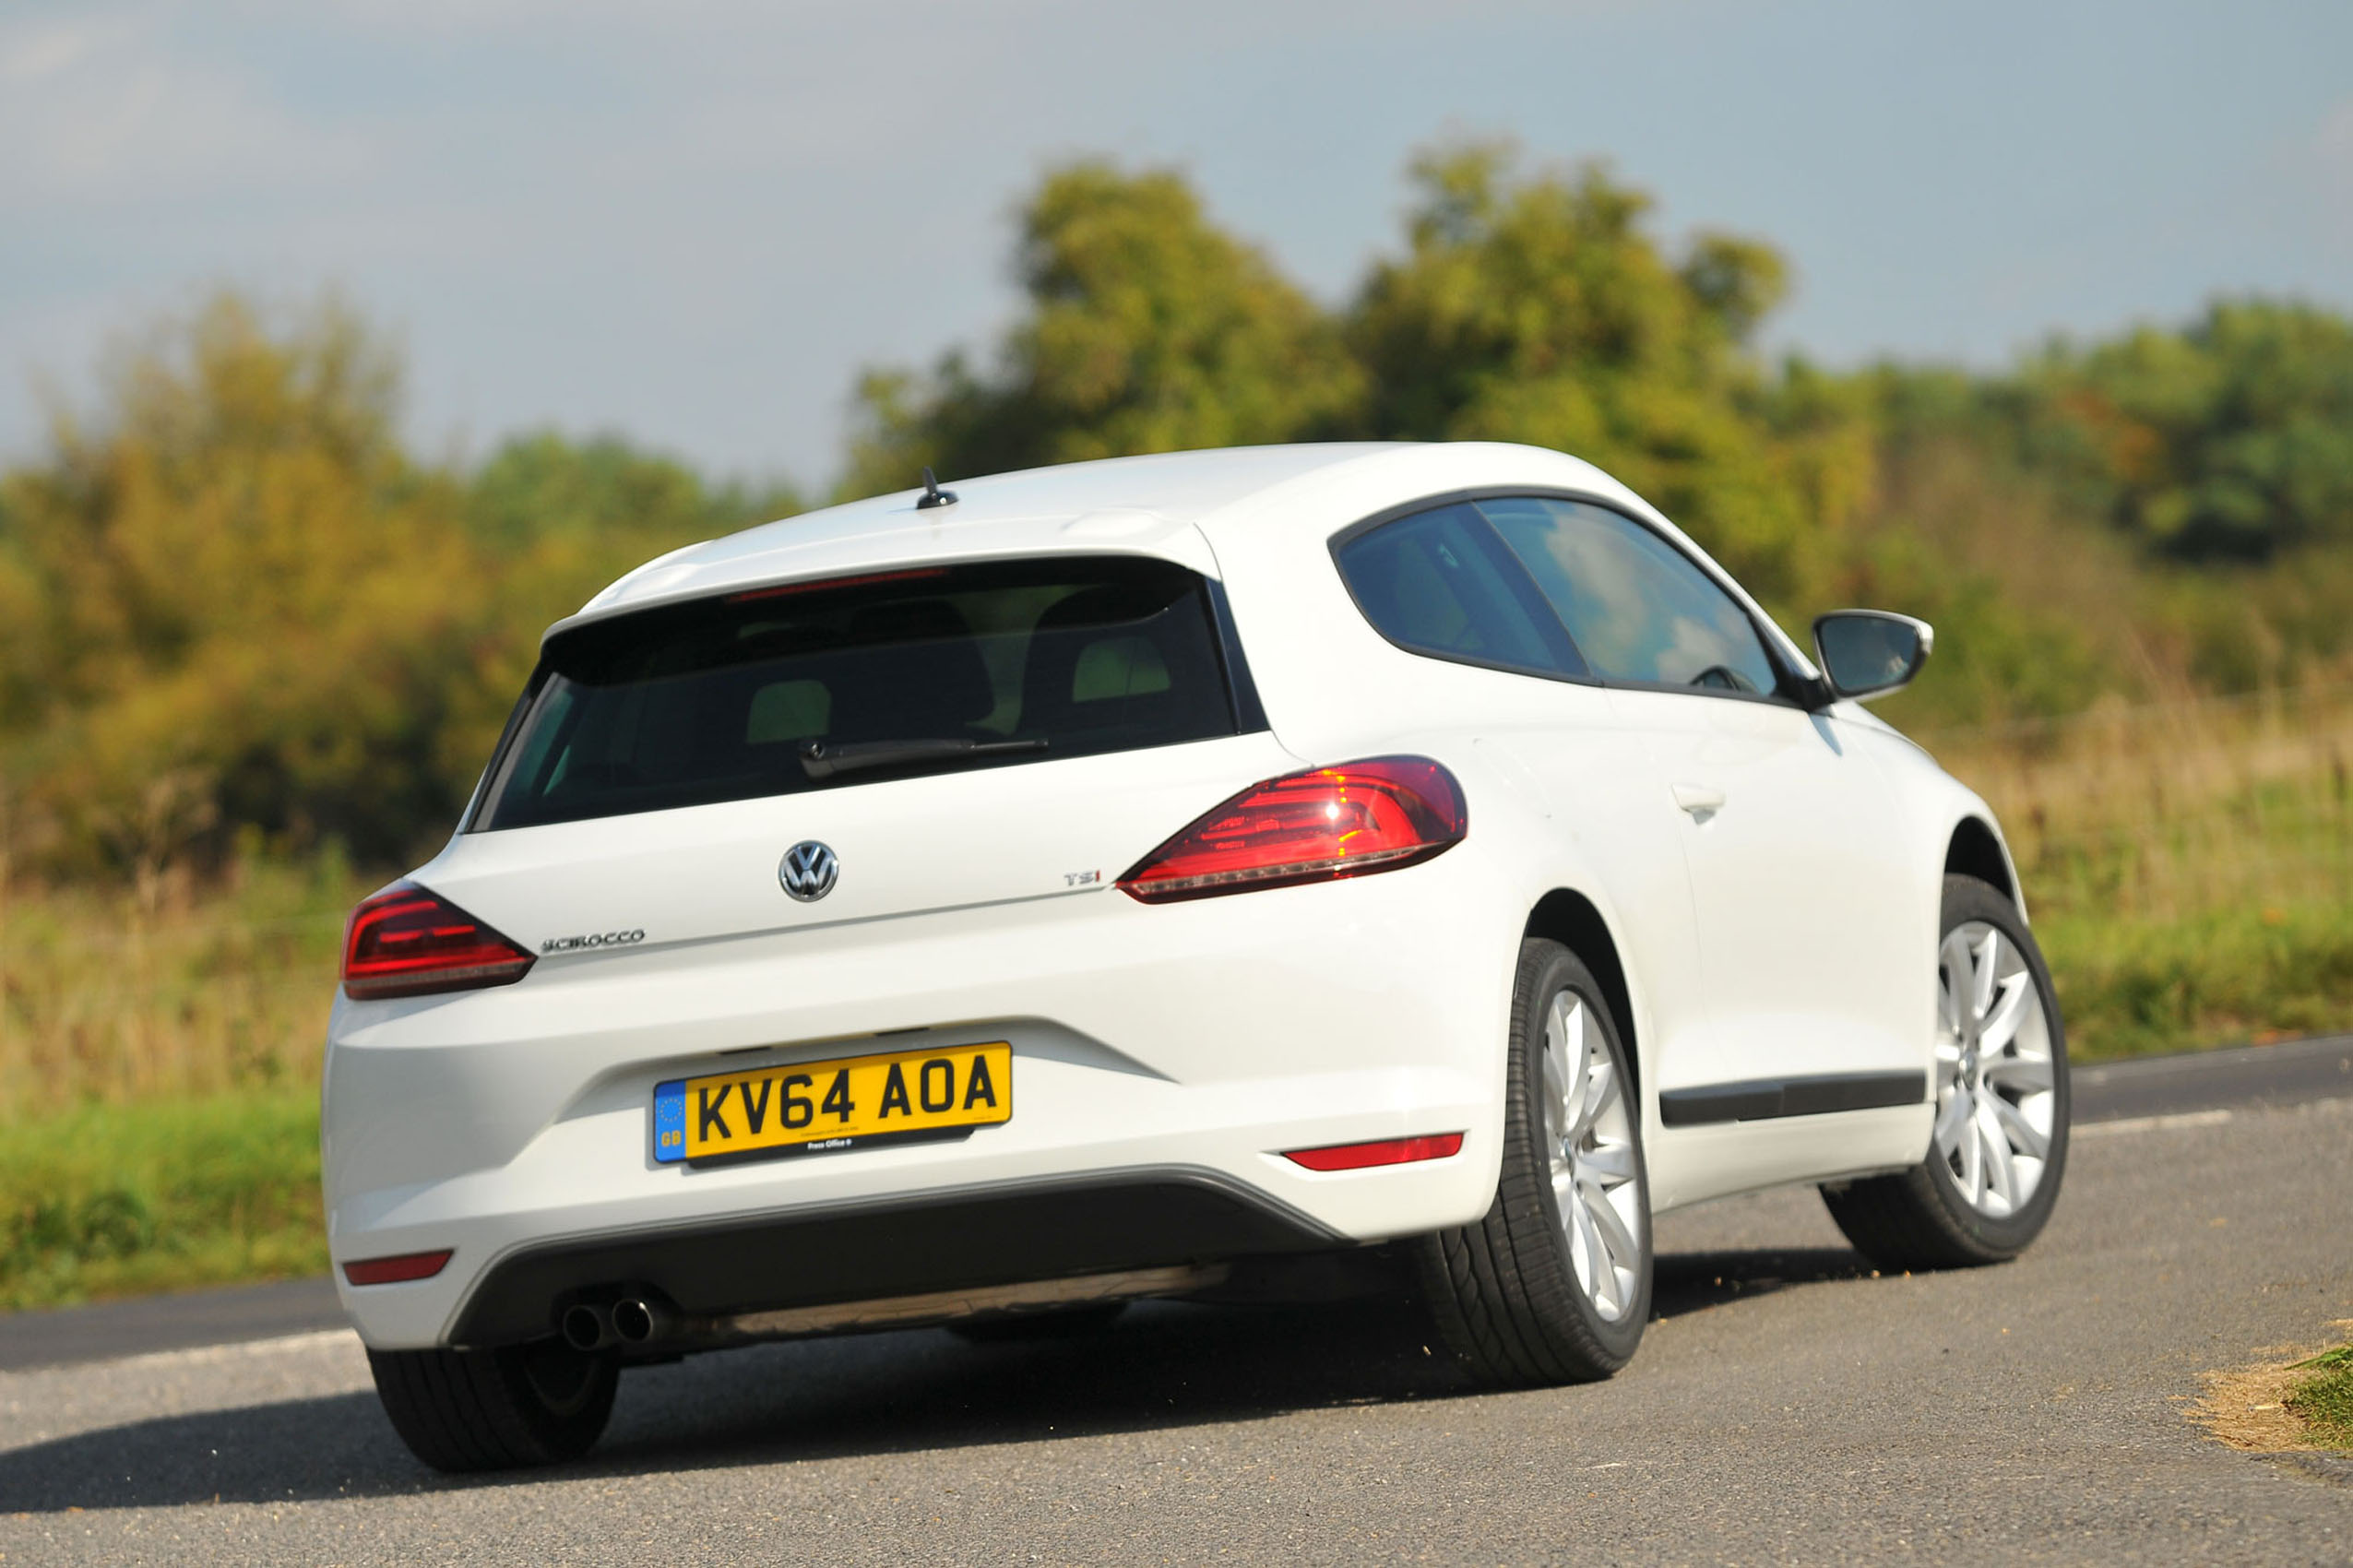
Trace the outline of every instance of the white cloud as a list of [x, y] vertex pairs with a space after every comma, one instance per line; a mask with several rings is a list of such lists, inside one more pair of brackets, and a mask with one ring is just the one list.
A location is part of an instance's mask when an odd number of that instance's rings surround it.
[[37, 82], [69, 70], [78, 62], [125, 40], [133, 30], [122, 18], [72, 18], [26, 20], [0, 29], [0, 80], [22, 83]]
[[129, 200], [184, 201], [231, 191], [280, 188], [286, 181], [318, 177], [349, 166], [348, 149], [270, 100], [265, 86], [251, 75], [175, 48], [168, 32], [150, 17], [118, 16], [94, 20], [35, 20], [0, 33], [0, 73], [11, 85], [0, 98], [0, 142], [13, 150], [0, 164], [0, 204], [51, 200], [83, 207]]
[[2353, 97], [2340, 101], [2324, 114], [2308, 145], [2308, 159], [2318, 200], [2314, 216], [2320, 232], [2339, 258], [2353, 260]]
[[2311, 144], [2323, 169], [2338, 182], [2341, 192], [2353, 193], [2353, 97], [2338, 102], [2323, 116]]

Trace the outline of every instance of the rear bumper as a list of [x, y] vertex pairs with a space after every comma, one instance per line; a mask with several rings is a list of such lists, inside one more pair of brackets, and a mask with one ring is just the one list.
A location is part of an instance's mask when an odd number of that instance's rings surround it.
[[[323, 1126], [331, 1246], [346, 1306], [366, 1342], [380, 1348], [495, 1342], [549, 1333], [564, 1295], [626, 1282], [652, 1287], [687, 1313], [719, 1314], [1373, 1241], [1468, 1221], [1489, 1206], [1499, 1157], [1503, 1055], [1519, 917], [1511, 891], [1468, 844], [1421, 867], [1352, 881], [1147, 909], [1112, 891], [850, 928], [543, 964], [522, 985], [450, 997], [337, 1006], [331, 1026]], [[1014, 1045], [1014, 1120], [960, 1138], [694, 1170], [654, 1161], [649, 1133], [652, 1086], [668, 1077], [862, 1051], [999, 1040]], [[1456, 1157], [1363, 1170], [1314, 1173], [1281, 1157], [1285, 1149], [1457, 1131], [1467, 1135]], [[446, 1248], [454, 1255], [434, 1279], [355, 1289], [340, 1280], [340, 1262]]]
[[707, 1318], [1178, 1265], [1331, 1247], [1345, 1241], [1308, 1217], [1278, 1208], [1263, 1194], [1205, 1170], [1128, 1170], [1024, 1183], [1009, 1191], [934, 1195], [920, 1201], [863, 1204], [522, 1248], [491, 1267], [474, 1289], [450, 1338], [468, 1347], [517, 1342], [547, 1336], [565, 1304], [624, 1293], [646, 1294], [691, 1317]]

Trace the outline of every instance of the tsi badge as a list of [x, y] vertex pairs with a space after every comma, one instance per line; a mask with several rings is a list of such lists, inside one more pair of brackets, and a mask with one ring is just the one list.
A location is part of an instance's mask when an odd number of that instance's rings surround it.
[[838, 879], [839, 865], [835, 852], [824, 843], [813, 840], [798, 843], [786, 852], [778, 868], [778, 878], [785, 892], [796, 901], [812, 902], [823, 897], [832, 890]]

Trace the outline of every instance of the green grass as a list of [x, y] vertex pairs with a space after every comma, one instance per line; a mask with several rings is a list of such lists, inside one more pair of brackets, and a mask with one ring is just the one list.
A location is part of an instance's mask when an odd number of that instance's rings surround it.
[[2209, 910], [2178, 920], [2112, 920], [2079, 910], [2038, 917], [2035, 929], [2053, 969], [2072, 1059], [2088, 1062], [2305, 1035], [2353, 1031], [2353, 909], [2334, 902], [2298, 906]]
[[2212, 699], [2133, 708], [2106, 708], [2050, 724], [1931, 740], [1943, 761], [1996, 807], [2016, 857], [2028, 907], [2058, 986], [2072, 1056], [2087, 1061], [2353, 1029], [2353, 690], [2317, 687], [2247, 699]]
[[2316, 1440], [2353, 1451], [2353, 1346], [2345, 1346], [2297, 1364], [2300, 1369], [2311, 1369], [2314, 1374], [2301, 1383], [2287, 1399], [2288, 1408], [2305, 1421]]
[[315, 1088], [281, 1087], [224, 1093], [193, 1100], [89, 1105], [0, 1126], [0, 1309], [32, 1307], [210, 1284], [313, 1275], [327, 1267], [320, 1194]]

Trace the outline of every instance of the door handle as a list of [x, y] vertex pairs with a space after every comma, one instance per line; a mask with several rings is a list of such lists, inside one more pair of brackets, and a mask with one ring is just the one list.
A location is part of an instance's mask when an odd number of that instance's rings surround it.
[[1720, 787], [1693, 784], [1676, 784], [1671, 787], [1672, 796], [1678, 807], [1701, 821], [1721, 810], [1726, 802], [1726, 794]]

